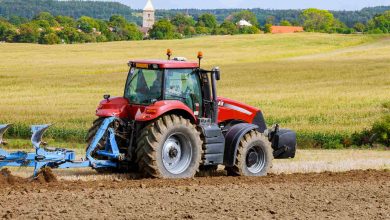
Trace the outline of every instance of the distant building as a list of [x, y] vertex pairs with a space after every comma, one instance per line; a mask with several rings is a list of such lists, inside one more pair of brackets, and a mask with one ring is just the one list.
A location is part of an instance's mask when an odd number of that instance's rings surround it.
[[251, 23], [243, 19], [241, 20], [235, 24], [239, 27], [250, 27], [253, 25]]
[[148, 0], [148, 1], [143, 10], [143, 23], [142, 27], [145, 28], [152, 28], [155, 22], [155, 10], [153, 5], [151, 1], [152, 0]]
[[144, 34], [144, 37], [148, 37], [149, 34], [148, 33], [149, 31], [153, 26], [155, 22], [155, 10], [151, 0], [148, 0], [143, 10], [143, 23], [141, 29], [140, 27], [140, 31]]
[[271, 29], [271, 33], [275, 34], [284, 33], [291, 33], [302, 32], [304, 31], [303, 27], [297, 26], [272, 26]]

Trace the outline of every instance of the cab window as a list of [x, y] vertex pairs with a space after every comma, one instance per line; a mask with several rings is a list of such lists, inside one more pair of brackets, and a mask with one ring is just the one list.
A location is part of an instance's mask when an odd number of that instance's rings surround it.
[[141, 69], [133, 68], [132, 70], [131, 77], [129, 77], [126, 87], [125, 97], [128, 98], [131, 103], [136, 104], [143, 104], [147, 105], [151, 104], [153, 99], [161, 100], [162, 96], [162, 82], [163, 70], [157, 70]]
[[164, 95], [166, 100], [177, 100], [181, 101], [185, 104], [191, 109], [193, 110], [195, 115], [202, 115], [201, 109], [202, 107], [202, 97], [200, 87], [200, 81], [198, 75], [191, 69], [171, 69], [166, 71], [165, 78], [165, 93]]

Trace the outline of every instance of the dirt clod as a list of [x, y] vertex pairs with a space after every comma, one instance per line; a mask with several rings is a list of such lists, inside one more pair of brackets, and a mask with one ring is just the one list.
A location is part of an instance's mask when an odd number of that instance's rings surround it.
[[11, 171], [7, 168], [3, 168], [0, 172], [0, 183], [1, 185], [6, 184], [13, 185], [19, 183], [23, 181], [23, 179], [12, 175]]
[[269, 210], [269, 213], [273, 215], [277, 214], [275, 213], [277, 212], [273, 210]]
[[37, 175], [36, 180], [41, 183], [46, 183], [57, 182], [58, 180], [56, 176], [53, 172], [51, 168], [47, 167], [44, 167], [39, 171]]

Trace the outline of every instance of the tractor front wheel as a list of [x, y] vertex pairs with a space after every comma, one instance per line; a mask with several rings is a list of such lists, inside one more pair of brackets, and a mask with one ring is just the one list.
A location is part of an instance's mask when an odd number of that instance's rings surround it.
[[233, 176], [263, 176], [267, 175], [268, 171], [272, 166], [272, 160], [273, 158], [271, 145], [265, 136], [258, 132], [253, 130], [245, 135], [240, 141], [237, 152], [236, 157], [235, 163], [233, 167], [226, 167], [228, 175]]
[[147, 126], [143, 129], [137, 143], [137, 160], [140, 172], [147, 177], [162, 178], [189, 178], [194, 177], [199, 168], [199, 166], [201, 159], [201, 148], [202, 144], [199, 133], [194, 125], [188, 120], [180, 116], [174, 115], [165, 115]]

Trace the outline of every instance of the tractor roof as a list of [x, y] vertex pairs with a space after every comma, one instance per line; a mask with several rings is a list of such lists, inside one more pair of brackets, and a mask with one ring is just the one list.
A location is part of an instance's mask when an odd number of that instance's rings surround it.
[[129, 64], [134, 64], [137, 66], [138, 63], [140, 65], [145, 64], [149, 65], [156, 64], [158, 65], [160, 69], [171, 69], [198, 68], [199, 66], [198, 62], [185, 61], [167, 60], [131, 60], [130, 59]]

